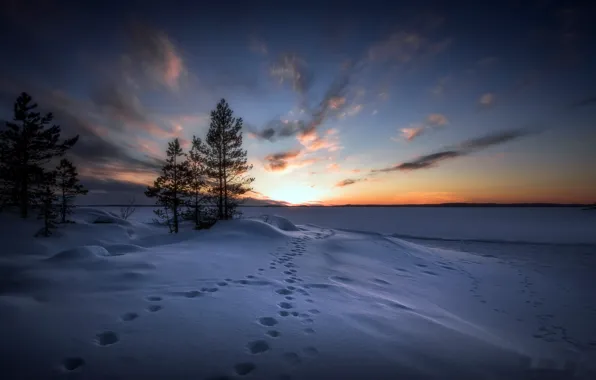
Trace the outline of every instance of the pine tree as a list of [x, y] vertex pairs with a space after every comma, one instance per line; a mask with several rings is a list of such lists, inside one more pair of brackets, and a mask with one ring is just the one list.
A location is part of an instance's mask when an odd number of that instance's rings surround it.
[[26, 218], [31, 207], [36, 204], [40, 195], [35, 192], [36, 185], [42, 183], [45, 176], [44, 165], [50, 162], [53, 158], [61, 156], [78, 141], [78, 136], [59, 142], [60, 136], [60, 126], [51, 124], [53, 119], [52, 113], [48, 113], [44, 116], [35, 111], [37, 104], [32, 102], [32, 98], [26, 93], [22, 93], [17, 99], [14, 105], [14, 111], [13, 122], [7, 122], [4, 130], [0, 131], [0, 148], [2, 163], [0, 173], [4, 189], [12, 202], [19, 206], [21, 217]]
[[157, 217], [163, 221], [167, 222], [171, 232], [178, 233], [181, 214], [181, 207], [184, 203], [185, 190], [189, 176], [188, 171], [188, 163], [184, 159], [185, 155], [177, 138], [168, 143], [167, 155], [166, 162], [162, 169], [162, 173], [154, 182], [153, 186], [148, 186], [145, 195], [151, 198], [156, 198], [156, 203], [163, 208], [154, 211]]
[[78, 177], [78, 173], [75, 166], [67, 159], [63, 157], [56, 169], [56, 183], [59, 191], [60, 201], [60, 213], [61, 223], [66, 223], [66, 216], [72, 213], [72, 203], [77, 195], [86, 195], [88, 192], [79, 181]]
[[188, 174], [186, 194], [186, 204], [188, 208], [187, 218], [193, 220], [197, 229], [201, 227], [202, 223], [201, 217], [204, 202], [207, 197], [205, 190], [206, 185], [205, 176], [205, 146], [200, 138], [193, 136], [192, 145], [187, 157], [188, 167]]
[[44, 226], [38, 234], [43, 236], [48, 237], [52, 234], [52, 230], [56, 227], [56, 222], [58, 215], [56, 204], [58, 197], [56, 194], [56, 172], [45, 172], [39, 185], [41, 189], [38, 194], [39, 196], [39, 210], [38, 219], [43, 219], [44, 223]]
[[243, 122], [242, 118], [234, 118], [233, 113], [226, 101], [222, 99], [217, 105], [215, 110], [211, 111], [211, 123], [207, 134], [205, 151], [206, 159], [206, 174], [210, 180], [210, 191], [215, 199], [217, 207], [217, 218], [225, 220], [230, 219], [239, 213], [236, 208], [241, 202], [240, 196], [251, 190], [250, 185], [255, 179], [246, 175], [253, 165], [247, 164], [247, 151], [242, 149], [242, 130]]

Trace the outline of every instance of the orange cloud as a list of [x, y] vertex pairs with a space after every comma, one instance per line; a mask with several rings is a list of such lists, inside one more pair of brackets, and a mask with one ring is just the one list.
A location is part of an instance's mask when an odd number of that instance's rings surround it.
[[417, 126], [419, 127], [403, 128], [400, 130], [404, 138], [408, 141], [410, 141], [414, 139], [424, 133], [425, 127], [423, 126]]
[[340, 165], [336, 163], [332, 163], [332, 164], [327, 165], [327, 167], [326, 167], [329, 172], [338, 172], [340, 169]]
[[488, 106], [486, 107], [493, 105], [495, 101], [495, 95], [492, 93], [485, 93], [480, 97], [479, 102], [482, 106]]
[[448, 120], [444, 115], [440, 114], [430, 114], [427, 118], [427, 124], [428, 124], [432, 126], [440, 126], [448, 124]]
[[336, 129], [329, 129], [324, 136], [320, 136], [314, 129], [306, 133], [302, 133], [297, 136], [298, 141], [305, 147], [307, 151], [311, 151], [312, 152], [322, 150], [324, 149], [330, 152], [332, 152], [342, 149], [339, 143], [338, 130]]

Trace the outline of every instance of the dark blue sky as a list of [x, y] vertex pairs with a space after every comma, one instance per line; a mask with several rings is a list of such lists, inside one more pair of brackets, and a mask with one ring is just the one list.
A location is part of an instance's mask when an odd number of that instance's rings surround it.
[[208, 113], [223, 96], [245, 123], [245, 144], [254, 167], [256, 196], [292, 202], [319, 201], [327, 203], [426, 203], [450, 201], [524, 201], [591, 202], [596, 195], [595, 149], [596, 73], [596, 4], [576, 1], [422, 2], [219, 2], [215, 5], [198, 2], [99, 2], [92, 4], [46, 0], [3, 2], [0, 38], [4, 58], [0, 62], [0, 112], [9, 119], [12, 103], [20, 91], [28, 91], [43, 109], [54, 112], [65, 133], [79, 133], [82, 139], [72, 154], [97, 197], [120, 186], [127, 191], [154, 179], [156, 163], [169, 139], [179, 136], [185, 143], [195, 134], [202, 137], [208, 125]]

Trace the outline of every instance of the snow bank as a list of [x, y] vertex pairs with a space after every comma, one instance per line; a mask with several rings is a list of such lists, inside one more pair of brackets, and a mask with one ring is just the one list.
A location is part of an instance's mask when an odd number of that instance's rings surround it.
[[[543, 370], [544, 377], [577, 375], [589, 380], [595, 361], [596, 334], [590, 322], [596, 315], [592, 302], [594, 288], [589, 269], [595, 265], [593, 256], [567, 254], [565, 263], [544, 261], [538, 256], [523, 256], [523, 250], [499, 258], [499, 253], [480, 254], [429, 247], [377, 233], [339, 230], [303, 224], [297, 226], [280, 215], [219, 222], [209, 230], [195, 231], [185, 226], [179, 235], [169, 234], [167, 229], [137, 222], [123, 223], [114, 215], [84, 209], [72, 216], [77, 223], [61, 227], [59, 237], [12, 242], [17, 252], [43, 243], [48, 249], [45, 255], [8, 255], [0, 259], [0, 337], [10, 344], [0, 345], [0, 373], [7, 378], [33, 379], [72, 376], [95, 380], [114, 377], [151, 379], [170, 378], [224, 379], [245, 376], [255, 379], [394, 378], [522, 379]], [[94, 223], [97, 216], [115, 223]], [[314, 213], [309, 222], [324, 224]], [[10, 243], [10, 235], [3, 235], [0, 244]]]

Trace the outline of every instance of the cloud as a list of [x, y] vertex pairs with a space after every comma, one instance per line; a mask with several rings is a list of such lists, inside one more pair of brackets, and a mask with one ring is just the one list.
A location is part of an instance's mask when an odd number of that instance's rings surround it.
[[488, 107], [493, 105], [495, 101], [495, 95], [492, 93], [484, 93], [479, 99], [479, 103], [480, 105]]
[[359, 182], [362, 182], [368, 180], [365, 178], [357, 179], [353, 179], [349, 178], [338, 182], [339, 183], [336, 183], [335, 187], [344, 187], [355, 184]]
[[92, 102], [104, 111], [109, 113], [115, 117], [124, 121], [143, 124], [147, 122], [147, 117], [146, 112], [137, 96], [131, 92], [125, 87], [114, 82], [108, 83], [103, 82], [101, 85], [93, 89], [90, 97]]
[[501, 131], [493, 133], [477, 138], [466, 140], [455, 146], [438, 152], [422, 156], [414, 160], [406, 162], [393, 166], [381, 169], [371, 171], [372, 173], [401, 171], [409, 171], [436, 167], [440, 162], [457, 158], [485, 149], [492, 146], [501, 144], [518, 139], [536, 132], [528, 129], [519, 128]]
[[572, 108], [576, 108], [590, 106], [596, 105], [596, 96], [591, 96], [593, 97], [588, 97], [577, 101], [573, 103], [570, 105]]
[[393, 62], [401, 64], [407, 63], [424, 56], [434, 55], [446, 50], [451, 43], [451, 39], [445, 39], [438, 42], [432, 42], [427, 38], [418, 33], [412, 32], [399, 31], [392, 34], [387, 38], [373, 45], [368, 52], [368, 59], [374, 62]]
[[409, 127], [400, 129], [401, 135], [402, 133], [402, 138], [396, 137], [391, 138], [395, 141], [400, 141], [404, 137], [407, 141], [411, 141], [420, 136], [430, 131], [444, 126], [450, 123], [445, 115], [436, 113], [428, 115], [424, 123], [419, 123], [411, 124]]
[[427, 124], [431, 126], [442, 126], [448, 124], [448, 120], [445, 115], [439, 114], [430, 114], [427, 118]]
[[[426, 128], [426, 126], [420, 126], [407, 128], [403, 128], [400, 130], [404, 138], [408, 141], [410, 141], [423, 134]], [[395, 137], [394, 140], [396, 140]]]
[[451, 76], [446, 76], [441, 78], [440, 78], [435, 86], [431, 90], [431, 92], [435, 95], [441, 95], [445, 92], [447, 85], [451, 80]]
[[293, 169], [311, 165], [317, 162], [319, 159], [311, 158], [304, 158], [303, 152], [299, 150], [292, 150], [290, 151], [277, 153], [269, 155], [265, 157], [265, 169], [269, 171], [276, 172], [284, 172]]
[[340, 169], [340, 165], [336, 163], [332, 163], [328, 165], [327, 166], [326, 168], [328, 172], [338, 172]]
[[250, 51], [257, 54], [266, 55], [268, 54], [268, 48], [265, 42], [256, 36], [253, 35], [249, 37], [249, 42], [248, 46]]
[[319, 136], [318, 132], [313, 131], [307, 134], [301, 134], [297, 136], [298, 140], [307, 150], [312, 152], [322, 150], [324, 149], [330, 152], [334, 152], [343, 149], [339, 142], [338, 131], [337, 129], [329, 129], [323, 136]]
[[188, 73], [183, 59], [175, 46], [169, 37], [162, 31], [152, 28], [147, 25], [138, 22], [134, 22], [131, 27], [129, 38], [130, 48], [130, 52], [124, 56], [124, 61], [130, 71], [140, 67], [146, 76], [156, 82], [174, 91], [178, 90], [181, 79]]
[[313, 75], [308, 66], [306, 61], [294, 54], [282, 54], [271, 66], [269, 71], [271, 76], [279, 80], [281, 84], [287, 82], [291, 83], [293, 90], [303, 95], [310, 89], [313, 81]]

